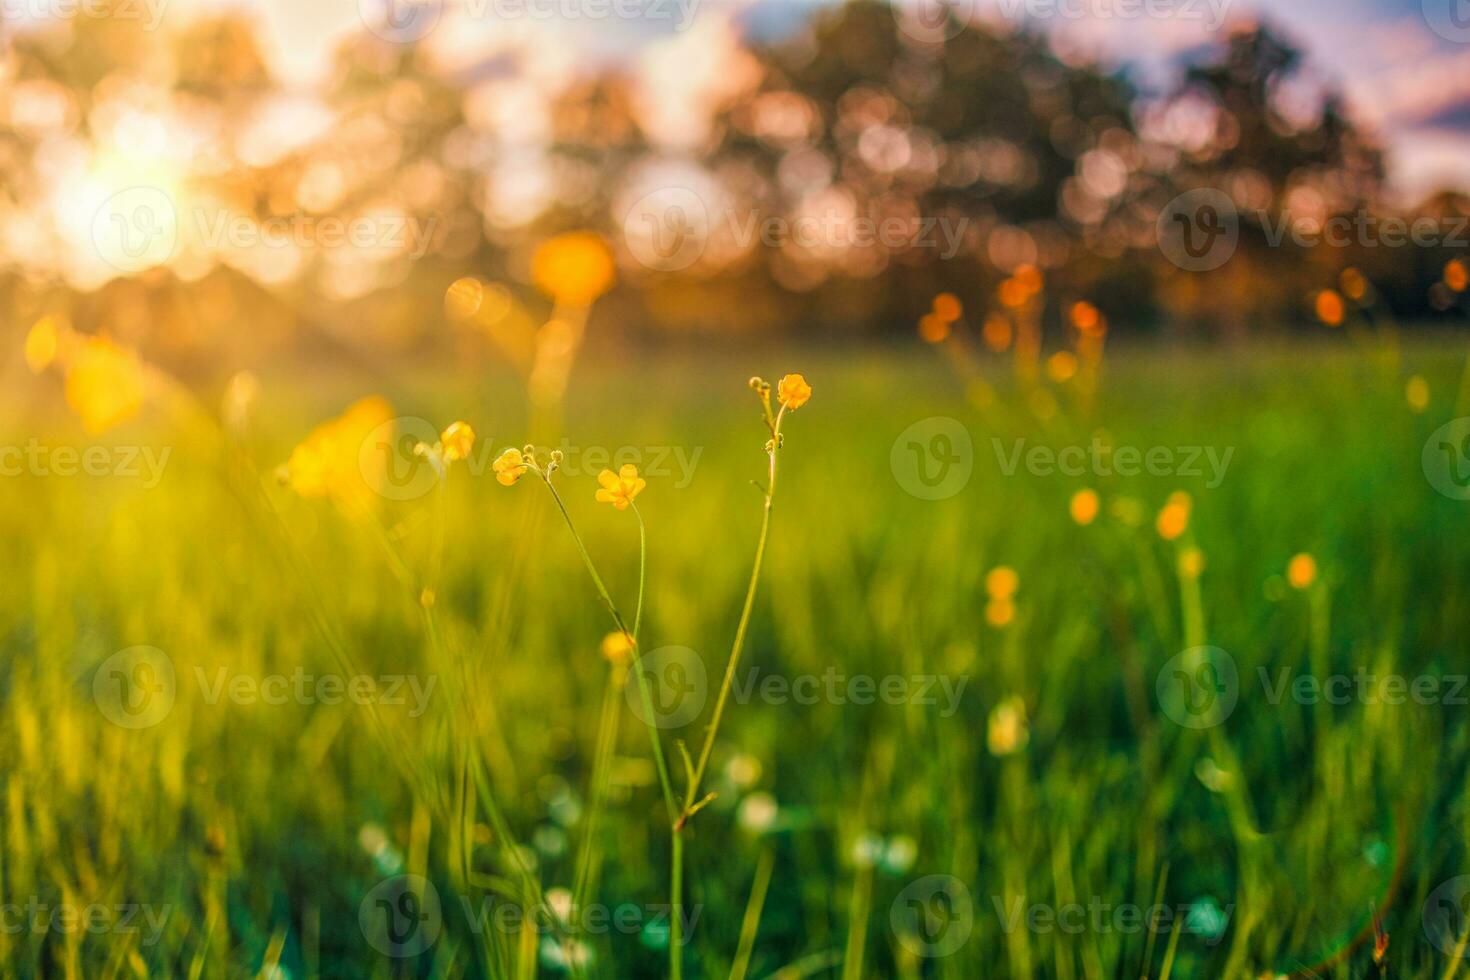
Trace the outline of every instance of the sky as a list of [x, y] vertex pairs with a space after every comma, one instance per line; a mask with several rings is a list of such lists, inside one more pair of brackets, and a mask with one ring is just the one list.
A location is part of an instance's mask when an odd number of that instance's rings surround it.
[[[1391, 186], [1406, 203], [1443, 186], [1470, 190], [1470, 0], [1103, 0], [894, 0], [922, 11], [941, 3], [982, 18], [1025, 18], [1053, 34], [1059, 44], [1080, 47], [1110, 64], [1126, 68], [1145, 84], [1163, 84], [1184, 54], [1206, 45], [1239, 19], [1263, 18], [1275, 24], [1309, 52], [1315, 79], [1346, 91], [1353, 117], [1376, 132], [1388, 151]], [[406, 20], [411, 31], [424, 22], [433, 26], [431, 38], [450, 64], [485, 64], [487, 48], [531, 43], [543, 81], [601, 59], [632, 59], [670, 88], [718, 85], [738, 31], [778, 35], [817, 7], [843, 0], [132, 0], [138, 4], [167, 5], [165, 15], [230, 7], [257, 20], [279, 75], [304, 89], [323, 76], [332, 49], [366, 22], [381, 28], [384, 5], [432, 4], [428, 21]], [[608, 9], [638, 9], [638, 17], [609, 17]], [[669, 92], [670, 113], [678, 114], [679, 92]]]

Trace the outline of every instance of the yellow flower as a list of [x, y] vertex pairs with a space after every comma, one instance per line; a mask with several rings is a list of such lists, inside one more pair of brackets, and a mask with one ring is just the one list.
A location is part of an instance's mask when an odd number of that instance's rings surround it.
[[1008, 625], [1013, 620], [1015, 611], [1014, 603], [1011, 598], [993, 598], [986, 604], [985, 615], [987, 622], [993, 627], [1002, 628]]
[[802, 374], [789, 374], [782, 377], [778, 384], [777, 393], [779, 402], [788, 410], [795, 411], [807, 403], [813, 391]]
[[449, 461], [462, 461], [468, 458], [473, 447], [476, 435], [473, 429], [469, 424], [462, 421], [456, 421], [443, 431], [440, 438], [445, 459]]
[[601, 642], [601, 653], [607, 660], [615, 665], [622, 665], [628, 662], [634, 650], [634, 646], [630, 637], [622, 631], [615, 631], [607, 634]]
[[1317, 574], [1317, 568], [1315, 560], [1309, 553], [1299, 553], [1290, 559], [1287, 569], [1287, 578], [1292, 587], [1302, 591], [1307, 588], [1315, 581]]
[[1421, 413], [1427, 409], [1430, 398], [1430, 391], [1426, 379], [1419, 375], [1414, 375], [1407, 380], [1405, 391], [1405, 396], [1411, 410], [1417, 413]]
[[1157, 532], [1163, 540], [1172, 541], [1180, 537], [1187, 530], [1192, 503], [1190, 496], [1186, 492], [1178, 491], [1170, 495], [1164, 507], [1157, 516], [1156, 525]]
[[1189, 579], [1196, 579], [1201, 575], [1206, 563], [1204, 553], [1196, 547], [1189, 547], [1180, 552], [1178, 560], [1178, 571], [1182, 578]]
[[985, 585], [987, 592], [992, 600], [1007, 601], [1013, 597], [1018, 588], [1019, 580], [1017, 573], [1011, 568], [1006, 566], [998, 566], [990, 571], [986, 576]]
[[95, 435], [127, 421], [138, 413], [143, 402], [144, 388], [143, 367], [136, 355], [101, 337], [91, 337], [82, 344], [67, 371], [65, 383], [65, 398], [88, 432]]
[[512, 486], [524, 475], [528, 468], [521, 450], [513, 448], [507, 448], [492, 464], [498, 482], [505, 486]]
[[596, 501], [610, 503], [619, 510], [626, 510], [631, 504], [633, 500], [646, 486], [646, 481], [638, 476], [637, 467], [631, 464], [624, 464], [616, 475], [611, 470], [605, 469], [599, 474], [598, 480], [601, 486], [596, 492]]
[[552, 237], [538, 247], [532, 259], [532, 277], [537, 287], [557, 301], [577, 306], [589, 305], [613, 286], [616, 276], [612, 254], [601, 237], [590, 232], [575, 232]]
[[1100, 508], [1100, 501], [1097, 493], [1091, 489], [1083, 489], [1074, 494], [1070, 502], [1069, 508], [1072, 519], [1079, 525], [1085, 526], [1091, 524], [1096, 518]]
[[1012, 754], [1024, 748], [1029, 740], [1029, 728], [1024, 700], [1014, 695], [995, 707], [990, 713], [987, 728], [987, 747], [992, 754], [999, 757]]
[[27, 334], [24, 350], [25, 359], [30, 370], [36, 374], [40, 374], [56, 359], [59, 343], [59, 332], [56, 320], [50, 316], [45, 316], [36, 322]]
[[331, 497], [343, 503], [365, 504], [385, 485], [387, 461], [385, 455], [366, 445], [372, 433], [393, 419], [392, 407], [382, 397], [370, 396], [352, 404], [342, 415], [318, 426], [293, 451], [286, 465], [286, 479], [296, 493], [308, 498]]

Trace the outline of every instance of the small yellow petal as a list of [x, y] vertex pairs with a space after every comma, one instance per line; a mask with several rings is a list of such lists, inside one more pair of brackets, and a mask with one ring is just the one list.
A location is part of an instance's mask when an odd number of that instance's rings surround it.
[[601, 486], [608, 490], [616, 490], [619, 486], [618, 476], [609, 469], [603, 469], [598, 476], [598, 481]]

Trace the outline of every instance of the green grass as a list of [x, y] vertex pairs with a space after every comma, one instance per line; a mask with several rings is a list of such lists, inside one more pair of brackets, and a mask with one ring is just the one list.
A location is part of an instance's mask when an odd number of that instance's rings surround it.
[[[1465, 791], [1470, 705], [1271, 704], [1257, 672], [1463, 674], [1470, 603], [1465, 504], [1436, 494], [1421, 471], [1420, 450], [1434, 428], [1470, 410], [1460, 399], [1463, 345], [1430, 341], [1394, 355], [1323, 347], [1110, 353], [1096, 405], [1081, 407], [1066, 388], [1048, 418], [998, 370], [996, 403], [982, 410], [930, 351], [750, 352], [583, 363], [574, 378], [564, 431], [575, 445], [682, 447], [693, 478], [653, 477], [638, 502], [650, 532], [644, 649], [680, 644], [700, 654], [712, 686], [702, 715], [663, 737], [680, 788], [677, 737], [697, 752], [739, 613], [759, 525], [765, 436], [746, 377], [803, 370], [816, 396], [787, 422], [769, 551], [739, 676], [938, 675], [964, 686], [952, 716], [941, 705], [733, 702], [720, 729], [706, 786], [720, 795], [686, 830], [687, 977], [728, 977], [761, 862], [772, 864], [748, 976], [1041, 977], [1172, 977], [1375, 976], [1371, 920], [1381, 914], [1390, 977], [1442, 977], [1452, 960], [1428, 940], [1420, 913], [1437, 884], [1468, 871]], [[616, 708], [619, 736], [594, 847], [594, 902], [657, 917], [669, 900], [670, 835], [645, 729], [610, 682], [598, 645], [610, 627], [571, 539], [534, 477], [510, 489], [456, 467], [443, 494], [382, 509], [392, 545], [322, 502], [297, 499], [269, 475], [313, 425], [374, 390], [439, 425], [464, 417], [498, 449], [528, 441], [519, 391], [498, 377], [479, 384], [445, 370], [399, 390], [368, 379], [264, 373], [256, 424], [237, 456], [207, 424], [159, 408], [99, 441], [174, 448], [163, 481], [25, 476], [0, 479], [0, 526], [8, 562], [0, 587], [0, 883], [7, 903], [142, 904], [165, 918], [160, 933], [0, 929], [0, 970], [15, 976], [248, 976], [274, 963], [280, 977], [519, 976], [556, 973], [557, 942], [465, 915], [526, 892], [506, 831], [541, 889], [574, 887], [604, 702]], [[1235, 448], [1225, 478], [1004, 475], [992, 441], [1084, 446], [1101, 430], [1117, 445]], [[316, 703], [209, 703], [195, 677], [343, 672], [331, 636], [362, 674], [436, 677], [427, 712]], [[1217, 729], [1185, 730], [1161, 711], [1154, 681], [1171, 657], [1202, 641], [1229, 651], [1240, 669], [1239, 705]], [[904, 492], [889, 463], [898, 433], [931, 415], [958, 418], [973, 437], [973, 476], [957, 496], [928, 502]], [[359, 907], [377, 883], [401, 871], [429, 878], [442, 901], [442, 931], [423, 955], [396, 960], [375, 950], [359, 927]], [[108, 722], [92, 695], [99, 664], [140, 643], [164, 650], [177, 670], [177, 700], [161, 723], [133, 731]], [[639, 576], [634, 516], [594, 503], [592, 475], [558, 477], [572, 515], [619, 606], [632, 610]], [[969, 894], [969, 938], [947, 957], [914, 956], [903, 889], [927, 875], [952, 875]], [[1170, 908], [1195, 908], [1189, 929], [1155, 936], [1090, 922], [1078, 932], [1006, 924], [1019, 905], [1153, 905], [1156, 891]], [[590, 977], [660, 976], [669, 971], [666, 928], [588, 933]], [[45, 381], [26, 381], [2, 442], [86, 445]], [[1206, 557], [1197, 595], [1176, 573], [1179, 544], [1160, 541], [1152, 519], [1170, 492], [1193, 495], [1189, 539]], [[998, 704], [1019, 695], [1030, 722], [1025, 749], [1001, 758], [987, 750], [987, 719]], [[1019, 572], [1015, 620], [1003, 630], [986, 625], [985, 573], [1000, 564]], [[1299, 593], [1280, 578], [1298, 551], [1317, 557], [1319, 586]], [[1068, 519], [1068, 499], [1084, 486], [1102, 494], [1103, 514], [1088, 528]], [[1412, 414], [1402, 392], [1410, 373], [1429, 380], [1429, 410]], [[1113, 516], [1123, 498], [1137, 501], [1141, 527]], [[764, 833], [751, 826], [765, 797], [778, 806]], [[444, 522], [442, 571], [433, 572], [437, 521]], [[1204, 910], [1229, 914], [1217, 938]], [[432, 620], [416, 597], [435, 584]]]

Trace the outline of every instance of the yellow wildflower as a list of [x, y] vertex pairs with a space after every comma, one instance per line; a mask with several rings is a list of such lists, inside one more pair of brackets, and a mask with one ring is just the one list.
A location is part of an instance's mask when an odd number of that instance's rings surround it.
[[993, 598], [986, 604], [985, 616], [988, 623], [993, 627], [1000, 628], [1007, 626], [1013, 620], [1015, 611], [1014, 602], [1009, 598]]
[[622, 665], [628, 662], [634, 650], [634, 645], [628, 634], [622, 631], [615, 631], [607, 634], [601, 642], [601, 653], [607, 660], [615, 665]]
[[1309, 553], [1299, 553], [1290, 559], [1287, 569], [1287, 578], [1292, 587], [1302, 591], [1307, 588], [1315, 581], [1317, 574], [1317, 568], [1315, 560]]
[[105, 338], [90, 337], [81, 345], [67, 371], [65, 383], [65, 399], [80, 418], [84, 429], [95, 435], [133, 418], [141, 408], [144, 392], [143, 366], [135, 354], [117, 346]]
[[1421, 413], [1427, 409], [1430, 399], [1430, 391], [1426, 379], [1419, 375], [1414, 375], [1408, 379], [1405, 389], [1405, 397], [1411, 410], [1417, 413]]
[[524, 475], [529, 467], [520, 449], [508, 448], [491, 464], [498, 482], [505, 486], [512, 486]]
[[1071, 499], [1069, 507], [1072, 519], [1079, 525], [1085, 526], [1090, 524], [1095, 520], [1100, 508], [1100, 501], [1097, 493], [1091, 489], [1084, 489], [1078, 491]]
[[802, 374], [789, 374], [782, 377], [778, 384], [777, 393], [779, 402], [788, 410], [795, 411], [807, 403], [813, 391]]
[[1007, 566], [998, 566], [990, 571], [986, 576], [985, 585], [986, 590], [992, 600], [1010, 600], [1018, 589], [1019, 578], [1015, 570]]
[[987, 746], [991, 754], [999, 757], [1012, 754], [1024, 748], [1029, 740], [1029, 728], [1024, 700], [1016, 695], [997, 705], [989, 715], [987, 729]]
[[1189, 579], [1196, 579], [1201, 575], [1205, 565], [1205, 557], [1202, 551], [1196, 547], [1189, 547], [1180, 552], [1178, 560], [1178, 571], [1182, 578]]
[[599, 474], [598, 480], [601, 487], [596, 493], [596, 501], [610, 503], [619, 510], [626, 510], [646, 485], [646, 481], [638, 476], [637, 467], [631, 464], [624, 464], [618, 473], [605, 469]]
[[469, 424], [462, 421], [456, 421], [442, 432], [440, 439], [445, 459], [451, 461], [462, 461], [467, 459], [473, 447], [476, 435], [473, 429]]
[[308, 498], [329, 497], [348, 503], [364, 503], [385, 484], [387, 461], [386, 456], [367, 444], [369, 436], [394, 418], [391, 406], [382, 397], [370, 396], [352, 404], [342, 415], [318, 426], [293, 451], [285, 467], [286, 480], [296, 493]]

